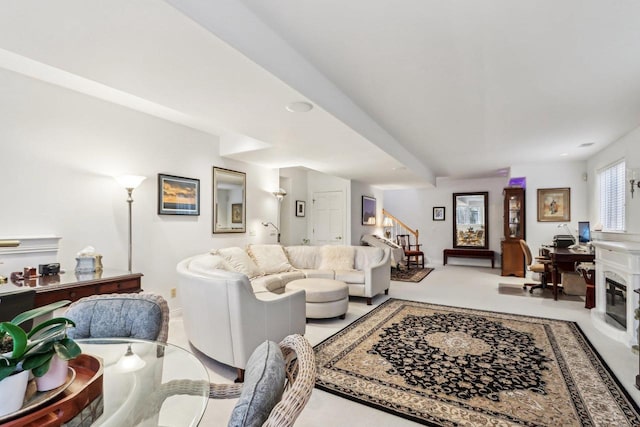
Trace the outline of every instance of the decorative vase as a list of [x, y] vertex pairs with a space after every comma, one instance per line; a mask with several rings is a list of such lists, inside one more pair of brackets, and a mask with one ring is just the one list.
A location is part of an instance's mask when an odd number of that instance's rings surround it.
[[37, 391], [46, 391], [54, 389], [65, 383], [68, 375], [68, 361], [61, 359], [56, 355], [53, 355], [49, 369], [42, 377], [36, 377]]
[[0, 381], [0, 396], [3, 396], [0, 400], [0, 417], [16, 411], [22, 408], [27, 387], [30, 371], [26, 370], [12, 375]]

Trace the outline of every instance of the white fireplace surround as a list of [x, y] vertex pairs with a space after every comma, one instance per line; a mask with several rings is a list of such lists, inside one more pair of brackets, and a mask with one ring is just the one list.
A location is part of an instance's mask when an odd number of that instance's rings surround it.
[[[634, 312], [638, 305], [638, 294], [633, 291], [640, 288], [640, 242], [620, 241], [596, 241], [592, 243], [596, 249], [596, 268], [595, 307], [591, 312], [591, 318], [594, 325], [599, 331], [625, 344], [630, 347], [638, 343], [637, 336], [638, 321], [634, 317]], [[624, 281], [627, 287], [626, 316], [627, 321], [626, 330], [618, 329], [606, 321], [606, 284], [604, 279], [608, 276], [616, 276]]]

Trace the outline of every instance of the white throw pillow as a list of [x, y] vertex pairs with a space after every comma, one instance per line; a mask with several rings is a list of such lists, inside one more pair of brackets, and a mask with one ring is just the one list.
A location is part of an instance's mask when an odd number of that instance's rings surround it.
[[215, 254], [219, 255], [224, 258], [228, 265], [235, 271], [244, 274], [250, 279], [262, 275], [258, 267], [244, 249], [237, 247], [218, 249]]
[[220, 269], [229, 271], [233, 271], [222, 256], [218, 255], [208, 254], [204, 254], [193, 258], [189, 264], [189, 270], [196, 272], [203, 273], [209, 273], [217, 269]]
[[354, 259], [355, 251], [352, 246], [335, 246], [327, 245], [320, 248], [321, 261], [319, 269], [324, 270], [353, 270], [354, 266]]
[[320, 259], [320, 247], [314, 246], [290, 246], [284, 248], [290, 263], [293, 267], [299, 269], [314, 269], [318, 268]]
[[292, 270], [292, 267], [281, 245], [273, 244], [269, 245], [266, 244], [262, 245], [248, 245], [247, 251], [256, 263], [260, 270], [265, 274], [273, 274]]

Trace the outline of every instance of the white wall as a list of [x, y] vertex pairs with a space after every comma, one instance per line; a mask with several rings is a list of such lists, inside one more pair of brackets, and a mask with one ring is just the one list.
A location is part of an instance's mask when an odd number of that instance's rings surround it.
[[[364, 234], [374, 234], [383, 235], [382, 223], [383, 219], [382, 210], [384, 206], [384, 190], [372, 186], [358, 181], [351, 181], [351, 198], [350, 202], [352, 215], [351, 216], [351, 244], [356, 245], [360, 245], [360, 240]], [[362, 196], [368, 196], [376, 199], [376, 226], [362, 225]]]
[[[0, 69], [0, 177], [3, 206], [0, 216], [0, 237], [51, 235], [62, 236], [58, 260], [71, 275], [75, 266], [75, 253], [90, 244], [102, 255], [105, 268], [127, 269], [127, 214], [126, 193], [112, 177], [124, 173], [144, 175], [148, 178], [133, 194], [133, 221], [134, 271], [144, 273], [143, 289], [164, 295], [173, 310], [179, 306], [179, 299], [170, 299], [170, 289], [176, 286], [175, 265], [183, 258], [215, 248], [257, 242], [276, 242], [259, 223], [264, 218], [276, 219], [277, 202], [271, 193], [278, 185], [278, 171], [266, 169], [220, 158], [218, 154], [218, 138], [213, 136]], [[212, 169], [213, 165], [247, 172], [247, 234], [212, 234]], [[189, 217], [157, 215], [157, 176], [158, 172], [201, 179], [201, 215]], [[9, 276], [0, 264], [0, 274]]]
[[[507, 178], [485, 178], [481, 179], [458, 180], [438, 179], [435, 188], [402, 190], [390, 190], [384, 191], [384, 208], [410, 227], [419, 231], [421, 244], [426, 257], [425, 263], [433, 265], [441, 265], [443, 260], [442, 253], [444, 249], [453, 248], [453, 193], [462, 192], [472, 192], [489, 191], [489, 220], [488, 225], [489, 249], [496, 251], [496, 265], [500, 265], [500, 240], [502, 236], [502, 191], [508, 182]], [[448, 262], [452, 264], [477, 265], [488, 266], [488, 260], [482, 260], [451, 258]], [[433, 207], [445, 206], [445, 221], [432, 221]]]
[[[543, 244], [552, 244], [554, 234], [566, 234], [566, 228], [558, 228], [558, 225], [567, 224], [574, 236], [576, 236], [578, 223], [589, 219], [588, 208], [589, 193], [587, 183], [584, 179], [587, 167], [586, 162], [579, 161], [577, 162], [563, 162], [536, 164], [515, 165], [511, 167], [511, 177], [526, 177], [526, 239], [533, 252], [537, 253], [539, 247]], [[537, 190], [547, 188], [570, 188], [570, 222], [537, 222]], [[587, 179], [593, 178], [587, 175]]]
[[[280, 186], [288, 192], [282, 203], [281, 222], [282, 235], [281, 239], [282, 245], [298, 245], [302, 244], [302, 239], [308, 239], [308, 222], [311, 204], [308, 195], [307, 170], [300, 168], [284, 168], [280, 170]], [[295, 212], [296, 204], [296, 199], [305, 202], [305, 217], [296, 217]]]
[[[597, 175], [598, 170], [607, 166], [621, 159], [626, 159], [626, 169], [637, 169], [640, 173], [640, 126], [590, 158], [587, 164], [589, 179], [588, 181], [589, 193], [594, 195], [589, 201], [588, 210], [589, 212], [588, 217], [592, 225], [597, 223], [602, 222], [599, 216], [599, 205]], [[627, 181], [625, 197], [626, 197], [626, 208], [625, 212], [626, 222], [626, 230], [628, 234], [640, 234], [640, 188], [635, 188], [634, 198], [631, 198], [628, 181]]]

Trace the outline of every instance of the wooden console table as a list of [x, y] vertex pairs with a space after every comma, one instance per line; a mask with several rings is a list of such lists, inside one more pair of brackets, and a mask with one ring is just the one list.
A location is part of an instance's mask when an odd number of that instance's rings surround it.
[[53, 302], [67, 299], [75, 301], [83, 297], [99, 294], [120, 293], [136, 293], [141, 292], [141, 273], [131, 273], [115, 270], [105, 269], [101, 272], [77, 274], [71, 271], [59, 275], [45, 276], [8, 283], [0, 286], [0, 298], [4, 296], [18, 293], [22, 294], [27, 290], [35, 291], [33, 307], [39, 307]]
[[494, 268], [494, 251], [486, 249], [443, 249], [443, 265], [446, 265], [448, 261], [448, 257], [475, 258], [479, 258], [490, 259], [491, 263], [491, 268]]

